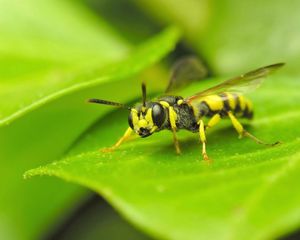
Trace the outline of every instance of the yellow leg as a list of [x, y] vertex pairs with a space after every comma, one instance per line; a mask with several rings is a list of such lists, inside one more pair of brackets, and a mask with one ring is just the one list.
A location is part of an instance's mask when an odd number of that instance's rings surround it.
[[123, 136], [111, 147], [105, 148], [100, 150], [103, 152], [111, 152], [113, 151], [121, 145], [121, 144], [129, 139], [133, 131], [130, 127], [125, 131], [125, 132]]
[[209, 128], [210, 128], [216, 125], [221, 119], [221, 118], [220, 114], [215, 114], [209, 121], [207, 125], [204, 127]]
[[179, 142], [176, 135], [176, 130], [174, 129], [172, 129], [173, 137], [174, 144], [176, 151], [177, 154], [181, 154], [180, 145], [179, 147]]
[[210, 128], [216, 125], [221, 119], [221, 118], [220, 114], [215, 114], [209, 121], [207, 125], [205, 127], [202, 119], [198, 122], [199, 126], [199, 128], [200, 140], [202, 144], [202, 151], [203, 159], [207, 161], [211, 161], [210, 160], [206, 152], [206, 137], [205, 132], [207, 128]]
[[174, 145], [176, 150], [177, 155], [178, 154], [181, 154], [181, 152], [178, 139], [177, 140], [176, 129], [176, 121], [177, 115], [173, 108], [173, 107], [170, 106], [168, 107], [169, 111], [169, 118], [172, 130], [173, 136]]
[[280, 142], [271, 143], [266, 143], [261, 140], [257, 138], [253, 135], [246, 131], [241, 124], [237, 119], [232, 113], [233, 112], [228, 112], [228, 115], [231, 120], [232, 123], [234, 127], [238, 133], [240, 138], [244, 136], [248, 137], [256, 142], [256, 143], [265, 145], [270, 146], [274, 146], [280, 143]]
[[201, 120], [197, 123], [199, 123], [199, 130], [200, 140], [202, 143], [202, 155], [204, 160], [206, 161], [210, 161], [210, 160], [206, 152], [206, 137], [205, 133], [204, 124], [203, 120]]

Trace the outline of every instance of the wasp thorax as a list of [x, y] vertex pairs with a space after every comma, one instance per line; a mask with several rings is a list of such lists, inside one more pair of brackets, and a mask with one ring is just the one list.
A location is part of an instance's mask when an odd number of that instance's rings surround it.
[[166, 117], [166, 115], [165, 110], [161, 104], [157, 103], [149, 103], [147, 107], [140, 107], [140, 106], [131, 109], [128, 119], [129, 126], [139, 135], [142, 137], [146, 137], [151, 135], [156, 130], [160, 128], [165, 121]]

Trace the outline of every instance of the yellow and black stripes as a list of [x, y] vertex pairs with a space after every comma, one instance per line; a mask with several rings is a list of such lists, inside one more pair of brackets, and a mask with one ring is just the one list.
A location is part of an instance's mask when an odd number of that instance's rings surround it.
[[224, 105], [224, 109], [226, 112], [231, 111], [238, 117], [251, 118], [253, 117], [253, 113], [252, 104], [249, 100], [242, 95], [240, 95], [232, 93], [222, 93], [218, 95], [223, 99]]
[[227, 112], [231, 111], [235, 116], [242, 118], [249, 118], [249, 119], [253, 117], [253, 113], [252, 104], [248, 99], [241, 95], [230, 93], [221, 93], [204, 97], [198, 102], [193, 104], [194, 110], [196, 107], [196, 112], [198, 112], [197, 117], [200, 118], [204, 116], [211, 117], [216, 114], [220, 114], [222, 118], [223, 117], [228, 116]]

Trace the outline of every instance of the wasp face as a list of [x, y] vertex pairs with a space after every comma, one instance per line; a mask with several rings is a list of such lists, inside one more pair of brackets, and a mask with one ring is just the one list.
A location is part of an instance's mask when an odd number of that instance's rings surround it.
[[153, 134], [157, 129], [161, 128], [161, 127], [166, 120], [167, 115], [162, 105], [158, 103], [148, 103], [146, 107], [142, 107], [132, 108], [129, 115], [128, 120], [129, 125], [136, 133], [142, 137], [147, 137]]

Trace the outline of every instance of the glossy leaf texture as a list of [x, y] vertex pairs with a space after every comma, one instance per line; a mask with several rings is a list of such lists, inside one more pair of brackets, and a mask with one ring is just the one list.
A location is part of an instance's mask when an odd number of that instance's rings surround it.
[[[272, 148], [260, 146], [248, 139], [239, 140], [229, 121], [225, 121], [208, 133], [208, 153], [214, 161], [210, 166], [201, 160], [201, 148], [197, 134], [179, 132], [183, 152], [181, 156], [176, 156], [172, 141], [172, 134], [166, 131], [155, 134], [150, 138], [134, 140], [125, 144], [113, 153], [100, 153], [99, 148], [113, 144], [126, 127], [126, 114], [116, 111], [103, 118], [81, 137], [66, 156], [59, 161], [29, 171], [25, 174], [26, 178], [38, 175], [50, 175], [88, 187], [102, 195], [129, 220], [148, 233], [158, 238], [187, 239], [256, 239], [277, 238], [284, 235], [300, 226], [300, 195], [297, 191], [300, 173], [299, 131], [298, 124], [300, 119], [298, 85], [296, 79], [277, 74], [266, 81], [263, 87], [251, 96], [255, 106], [255, 118], [252, 123], [244, 122], [247, 129], [255, 135], [269, 142], [280, 140], [282, 144]], [[181, 94], [187, 96], [217, 82], [213, 79], [203, 84], [194, 85]]]
[[79, 2], [71, 4], [65, 1], [42, 1], [28, 0], [25, 5], [21, 0], [10, 1], [2, 0], [0, 14], [0, 32], [1, 36], [0, 59], [0, 77], [1, 81], [0, 98], [5, 100], [0, 103], [0, 124], [2, 125], [11, 121], [44, 103], [64, 93], [65, 89], [89, 80], [83, 76], [78, 76], [88, 73], [97, 67], [102, 67], [111, 62], [124, 57], [131, 47], [101, 19], [92, 14]]
[[[110, 87], [114, 88], [114, 99], [120, 101], [127, 101], [139, 95], [139, 84], [137, 77], [142, 71], [156, 63], [174, 48], [179, 36], [177, 28], [171, 28], [141, 44], [133, 46], [116, 33], [111, 26], [98, 16], [94, 15], [79, 2], [57, 1], [38, 1], [30, 0], [25, 3], [16, 1], [1, 1], [0, 16], [0, 63], [0, 119], [0, 160], [1, 173], [0, 226], [0, 239], [30, 239], [42, 237], [66, 219], [71, 211], [81, 202], [86, 190], [77, 186], [52, 179], [46, 179], [29, 182], [22, 179], [24, 171], [35, 166], [48, 163], [61, 156], [81, 133], [99, 117], [110, 109], [86, 104], [86, 99], [93, 97], [111, 98]], [[136, 91], [131, 91], [136, 84]]]
[[[32, 0], [19, 12], [15, 13], [19, 1], [12, 1], [12, 3], [5, 3], [1, 9], [0, 19], [1, 27], [1, 37], [0, 59], [1, 63], [0, 72], [1, 85], [0, 92], [0, 98], [6, 101], [1, 101], [0, 110], [0, 125], [6, 124], [28, 112], [52, 100], [76, 90], [92, 86], [109, 81], [112, 74], [121, 75], [129, 69], [135, 72], [139, 72], [139, 68], [143, 67], [143, 62], [138, 62], [134, 55], [129, 61], [137, 67], [126, 68], [123, 59], [132, 55], [132, 47], [108, 26], [104, 21], [90, 13], [80, 3], [72, 3], [70, 7], [68, 3], [58, 1], [54, 4], [47, 1], [41, 2]], [[149, 61], [154, 61], [154, 55], [164, 51], [165, 46], [169, 44], [169, 40], [179, 34], [174, 29], [169, 31], [170, 38], [165, 40], [161, 49], [154, 51]], [[148, 54], [145, 48], [135, 55]], [[64, 13], [63, 8], [68, 8], [69, 15]], [[114, 63], [112, 68], [107, 70], [109, 63]], [[83, 18], [76, 18], [79, 14]], [[116, 66], [118, 59], [120, 63]]]

